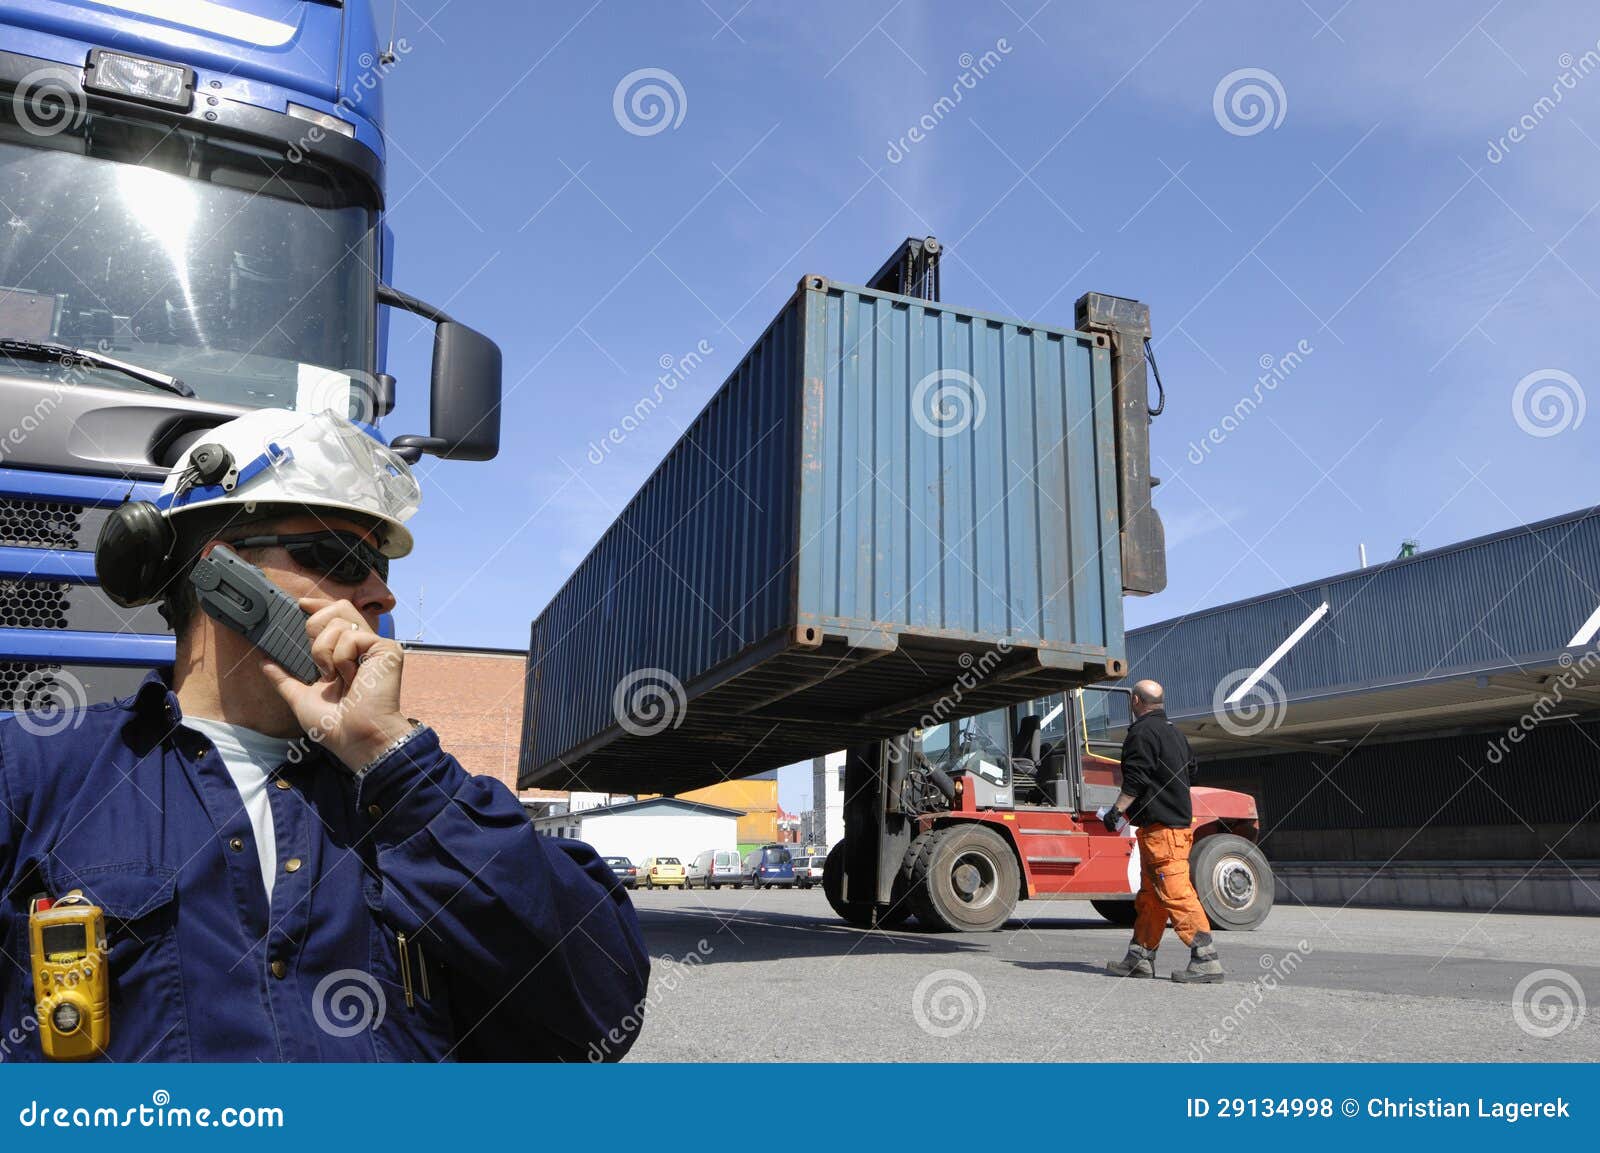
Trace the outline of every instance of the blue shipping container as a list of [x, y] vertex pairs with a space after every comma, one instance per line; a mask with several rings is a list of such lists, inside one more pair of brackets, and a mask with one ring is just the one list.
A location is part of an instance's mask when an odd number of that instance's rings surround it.
[[806, 277], [792, 299], [531, 627], [520, 784], [673, 793], [1121, 673], [1124, 667], [1113, 334], [1042, 327]]

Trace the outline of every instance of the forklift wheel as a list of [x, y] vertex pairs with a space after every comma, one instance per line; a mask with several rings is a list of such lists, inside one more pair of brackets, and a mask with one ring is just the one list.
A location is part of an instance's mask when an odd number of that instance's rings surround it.
[[1011, 847], [1001, 835], [974, 821], [935, 830], [922, 845], [914, 841], [910, 855], [910, 894], [920, 923], [933, 930], [984, 932], [1003, 927], [1013, 912], [1020, 892], [1019, 867]]
[[1129, 927], [1134, 925], [1136, 917], [1135, 902], [1131, 900], [1108, 900], [1094, 900], [1090, 902], [1096, 912], [1114, 925]]
[[1211, 834], [1196, 841], [1191, 852], [1190, 873], [1203, 907], [1213, 928], [1244, 931], [1256, 929], [1265, 919], [1274, 904], [1275, 886], [1270, 864], [1255, 844], [1234, 834]]

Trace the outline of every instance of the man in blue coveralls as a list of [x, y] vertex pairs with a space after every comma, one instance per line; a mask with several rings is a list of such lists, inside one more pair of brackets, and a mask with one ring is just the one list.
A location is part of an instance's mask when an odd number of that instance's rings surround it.
[[[120, 506], [101, 534], [96, 567], [107, 593], [125, 605], [160, 599], [178, 637], [171, 684], [152, 673], [133, 697], [48, 718], [20, 714], [0, 726], [0, 1022], [27, 1024], [20, 1044], [7, 1039], [6, 1060], [42, 1059], [27, 933], [31, 900], [77, 893], [104, 912], [110, 1041], [100, 1056], [115, 1060], [587, 1060], [595, 1042], [617, 1057], [633, 1040], [612, 1038], [644, 997], [649, 966], [631, 903], [587, 845], [538, 837], [514, 795], [499, 781], [467, 775], [430, 728], [399, 711], [404, 653], [377, 625], [396, 603], [385, 582], [389, 560], [411, 551], [407, 520], [421, 494], [405, 463], [344, 419], [264, 409], [210, 431], [183, 456], [154, 504]], [[289, 675], [240, 634], [199, 610], [187, 573], [221, 542], [300, 602], [320, 679], [309, 685]]]

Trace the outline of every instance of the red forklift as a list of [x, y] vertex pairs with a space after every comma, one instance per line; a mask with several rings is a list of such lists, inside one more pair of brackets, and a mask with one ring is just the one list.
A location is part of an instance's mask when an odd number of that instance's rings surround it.
[[[1141, 864], [1132, 829], [1110, 834], [1098, 816], [1121, 792], [1120, 743], [1108, 738], [1127, 723], [1128, 689], [1095, 685], [936, 725], [849, 751], [844, 769], [845, 837], [827, 856], [823, 887], [832, 908], [852, 926], [896, 928], [914, 918], [918, 926], [933, 931], [991, 931], [1004, 926], [1021, 900], [1087, 899], [1102, 916], [1117, 924], [1132, 925]], [[1196, 888], [1214, 929], [1249, 930], [1261, 925], [1274, 901], [1271, 867], [1257, 845], [1260, 822], [1253, 797], [1234, 791], [1196, 786], [1192, 791], [1195, 838], [1189, 864]]]

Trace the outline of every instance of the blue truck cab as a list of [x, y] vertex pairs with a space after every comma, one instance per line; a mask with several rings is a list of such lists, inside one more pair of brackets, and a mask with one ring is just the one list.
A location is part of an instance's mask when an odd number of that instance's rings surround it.
[[394, 247], [385, 223], [383, 80], [409, 46], [381, 41], [371, 0], [43, 0], [0, 2], [0, 712], [108, 699], [128, 692], [148, 668], [171, 663], [173, 639], [155, 607], [119, 609], [94, 586], [93, 547], [108, 509], [127, 499], [149, 499], [176, 458], [211, 428], [253, 407], [332, 410], [362, 422], [373, 434], [394, 403], [395, 380], [384, 371], [388, 309], [403, 308], [435, 323], [430, 433], [390, 438], [401, 453], [484, 461], [499, 449], [500, 353], [488, 338], [387, 283]]

